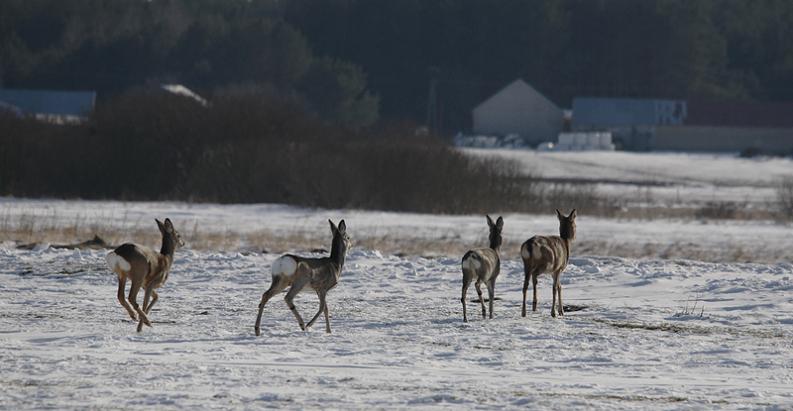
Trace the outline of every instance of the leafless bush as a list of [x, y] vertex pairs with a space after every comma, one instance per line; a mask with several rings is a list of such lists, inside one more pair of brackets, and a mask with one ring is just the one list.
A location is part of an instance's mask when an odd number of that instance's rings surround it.
[[699, 294], [697, 294], [693, 300], [690, 298], [686, 300], [685, 307], [673, 315], [676, 318], [688, 318], [693, 317], [700, 318], [704, 318], [704, 305], [702, 302]]
[[737, 219], [745, 205], [734, 202], [724, 202], [708, 202], [704, 205], [695, 211], [695, 217], [702, 219]]
[[15, 132], [12, 137], [0, 137], [0, 155], [14, 160], [0, 165], [0, 193], [30, 196], [42, 195], [91, 198], [121, 198], [131, 200], [175, 199], [224, 202], [274, 202], [333, 208], [347, 207], [439, 213], [467, 213], [509, 209], [516, 205], [528, 203], [526, 186], [518, 179], [517, 166], [509, 163], [469, 158], [434, 136], [414, 136], [412, 128], [392, 128], [366, 131], [346, 129], [325, 123], [307, 113], [296, 103], [251, 90], [219, 95], [208, 108], [191, 100], [142, 89], [101, 104], [89, 124], [75, 128], [54, 128], [18, 119], [7, 120]]
[[782, 216], [787, 219], [793, 219], [793, 179], [787, 179], [780, 182], [777, 187], [777, 196], [779, 211]]

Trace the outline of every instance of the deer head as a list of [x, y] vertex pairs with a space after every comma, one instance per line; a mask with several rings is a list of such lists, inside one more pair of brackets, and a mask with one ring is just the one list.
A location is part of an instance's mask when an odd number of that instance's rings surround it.
[[486, 214], [487, 221], [490, 231], [489, 237], [490, 247], [495, 250], [499, 249], [501, 245], [503, 240], [502, 235], [503, 226], [504, 222], [502, 217], [498, 217], [497, 221], [494, 223], [490, 216]]
[[162, 235], [162, 248], [161, 253], [165, 254], [172, 253], [176, 248], [184, 246], [185, 244], [181, 237], [180, 233], [176, 231], [170, 219], [166, 218], [164, 223], [156, 219], [155, 220]]
[[576, 226], [575, 220], [577, 215], [576, 213], [576, 209], [573, 209], [571, 213], [567, 216], [564, 216], [557, 208], [556, 212], [558, 218], [560, 222], [560, 238], [568, 240], [575, 240]]
[[343, 261], [345, 255], [348, 248], [352, 247], [352, 241], [346, 231], [346, 223], [342, 219], [337, 227], [331, 220], [328, 220], [333, 237], [331, 249], [331, 258], [339, 258]]

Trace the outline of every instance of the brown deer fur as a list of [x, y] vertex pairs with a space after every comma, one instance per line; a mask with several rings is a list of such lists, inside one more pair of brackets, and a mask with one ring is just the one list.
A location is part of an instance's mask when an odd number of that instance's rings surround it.
[[[133, 320], [139, 320], [137, 331], [141, 331], [144, 324], [151, 327], [151, 323], [148, 317], [149, 312], [158, 299], [158, 293], [154, 290], [160, 287], [166, 282], [173, 260], [174, 252], [176, 248], [184, 245], [180, 235], [174, 228], [170, 220], [166, 218], [164, 223], [155, 219], [162, 236], [162, 245], [159, 253], [147, 247], [132, 243], [123, 244], [107, 255], [106, 259], [112, 271], [117, 274], [119, 283], [117, 298]], [[142, 286], [145, 290], [142, 310], [137, 303], [137, 294]], [[128, 278], [131, 282], [128, 299], [124, 298], [125, 284]]]
[[572, 242], [575, 238], [576, 226], [575, 222], [576, 216], [575, 208], [567, 218], [557, 210], [556, 211], [560, 224], [560, 236], [534, 236], [521, 245], [521, 255], [524, 265], [524, 276], [522, 310], [522, 316], [526, 317], [526, 296], [530, 277], [533, 284], [533, 294], [532, 311], [537, 311], [537, 286], [538, 276], [543, 273], [551, 273], [553, 277], [553, 298], [551, 310], [551, 316], [556, 317], [556, 307], [560, 316], [564, 316], [560, 278], [561, 273], [565, 270], [569, 260]]
[[[287, 254], [280, 257], [274, 261], [271, 268], [272, 272], [272, 282], [270, 287], [262, 296], [255, 325], [255, 335], [260, 336], [260, 325], [265, 304], [275, 295], [291, 286], [285, 297], [285, 301], [297, 320], [301, 330], [307, 330], [316, 321], [320, 314], [324, 312], [327, 333], [331, 333], [326, 296], [328, 291], [337, 285], [344, 265], [347, 250], [351, 245], [351, 241], [346, 232], [346, 224], [342, 219], [337, 227], [329, 220], [331, 230], [333, 237], [330, 257], [316, 258], [308, 258]], [[317, 293], [320, 303], [319, 310], [306, 325], [294, 305], [293, 299], [296, 295], [307, 286]]]
[[490, 318], [493, 319], [493, 308], [495, 293], [494, 287], [496, 279], [500, 272], [500, 263], [499, 250], [502, 243], [503, 218], [500, 216], [495, 224], [489, 216], [486, 216], [490, 232], [489, 236], [490, 248], [483, 248], [473, 249], [467, 252], [462, 259], [462, 267], [463, 277], [461, 301], [463, 308], [463, 312], [464, 322], [467, 322], [466, 299], [467, 290], [472, 280], [476, 278], [475, 286], [481, 306], [483, 319], [487, 317], [484, 301], [480, 285], [483, 281], [488, 288]]

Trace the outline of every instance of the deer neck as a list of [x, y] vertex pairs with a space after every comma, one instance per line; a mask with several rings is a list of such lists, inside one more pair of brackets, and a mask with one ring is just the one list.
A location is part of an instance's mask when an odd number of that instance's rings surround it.
[[162, 239], [162, 243], [160, 252], [169, 262], [172, 261], [174, 253], [176, 246], [176, 241], [169, 237], [164, 235]]
[[561, 239], [567, 252], [567, 256], [569, 257], [574, 237], [574, 233], [564, 232], [562, 232], [560, 236]]
[[346, 256], [346, 247], [343, 241], [340, 237], [334, 237], [331, 248], [331, 252], [330, 259], [334, 264], [338, 266], [338, 272], [340, 273], [344, 264]]
[[493, 249], [497, 254], [499, 253], [501, 244], [502, 244], [502, 238], [500, 235], [496, 236], [491, 236], [489, 240], [489, 248]]

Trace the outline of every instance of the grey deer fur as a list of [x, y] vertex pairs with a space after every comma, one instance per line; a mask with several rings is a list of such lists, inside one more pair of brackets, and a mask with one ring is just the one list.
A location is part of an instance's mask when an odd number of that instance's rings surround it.
[[[118, 300], [127, 311], [132, 320], [140, 320], [136, 330], [140, 333], [144, 324], [151, 327], [151, 323], [148, 315], [154, 305], [158, 300], [158, 293], [154, 290], [165, 284], [172, 264], [175, 250], [184, 245], [180, 234], [175, 229], [170, 219], [166, 218], [164, 223], [155, 219], [162, 236], [162, 245], [159, 253], [147, 247], [133, 243], [125, 243], [106, 255], [106, 259], [112, 271], [118, 275]], [[142, 309], [137, 302], [137, 294], [142, 286], [145, 291]], [[127, 279], [131, 279], [131, 284], [128, 299], [123, 298]]]
[[551, 316], [556, 317], [556, 307], [560, 316], [564, 315], [560, 277], [567, 265], [570, 257], [572, 243], [575, 238], [576, 228], [576, 212], [575, 208], [568, 216], [564, 216], [557, 208], [556, 212], [560, 223], [560, 236], [534, 236], [521, 245], [521, 255], [524, 265], [524, 276], [522, 310], [522, 316], [526, 317], [526, 296], [530, 277], [533, 284], [533, 294], [532, 311], [537, 311], [537, 288], [538, 276], [543, 273], [551, 273], [553, 277], [553, 299], [551, 309]]
[[[271, 298], [285, 289], [291, 286], [285, 297], [286, 304], [295, 316], [300, 327], [304, 331], [311, 327], [320, 315], [324, 312], [327, 333], [331, 333], [329, 318], [329, 313], [326, 298], [327, 292], [338, 284], [345, 260], [347, 250], [352, 244], [350, 238], [347, 234], [345, 221], [341, 220], [338, 227], [328, 219], [333, 237], [330, 256], [319, 258], [307, 258], [289, 254], [284, 255], [275, 260], [272, 265], [272, 282], [270, 288], [263, 293], [258, 309], [258, 314], [255, 325], [255, 335], [260, 336], [260, 326], [264, 307]], [[292, 299], [303, 290], [307, 285], [317, 293], [320, 304], [319, 309], [315, 316], [306, 325], [296, 308]]]
[[486, 216], [489, 229], [489, 248], [481, 248], [469, 250], [464, 256], [462, 260], [462, 270], [463, 276], [461, 302], [463, 309], [463, 314], [464, 322], [468, 321], [467, 317], [466, 296], [468, 288], [472, 280], [476, 278], [475, 286], [481, 306], [483, 319], [487, 317], [484, 301], [480, 285], [483, 281], [487, 286], [489, 297], [489, 315], [492, 320], [493, 316], [493, 310], [495, 294], [495, 283], [500, 271], [500, 263], [499, 250], [502, 243], [502, 233], [504, 221], [502, 217], [498, 217], [497, 221], [494, 223], [490, 216]]

